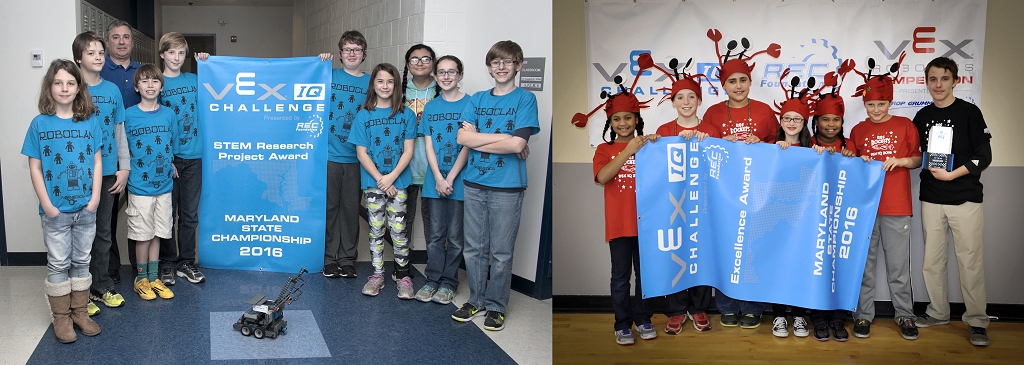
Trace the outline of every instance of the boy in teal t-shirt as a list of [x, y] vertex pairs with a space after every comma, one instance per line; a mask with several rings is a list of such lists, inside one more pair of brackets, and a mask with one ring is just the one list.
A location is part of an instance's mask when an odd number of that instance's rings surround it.
[[451, 316], [455, 320], [465, 322], [487, 311], [483, 328], [494, 331], [503, 329], [510, 292], [513, 252], [519, 225], [522, 202], [527, 184], [526, 156], [530, 153], [527, 144], [529, 137], [540, 132], [536, 98], [532, 93], [515, 86], [514, 75], [522, 69], [523, 53], [521, 47], [513, 41], [500, 41], [492, 46], [486, 56], [485, 63], [495, 81], [495, 88], [474, 94], [462, 114], [464, 122], [458, 132], [458, 143], [471, 149], [464, 184], [464, 217], [465, 241], [464, 256], [470, 289], [470, 299]]

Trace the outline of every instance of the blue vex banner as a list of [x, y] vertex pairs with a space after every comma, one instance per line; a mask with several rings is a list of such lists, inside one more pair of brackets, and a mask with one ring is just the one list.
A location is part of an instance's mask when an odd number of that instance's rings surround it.
[[736, 299], [786, 304], [815, 309], [855, 309], [884, 176], [880, 163], [825, 153], [819, 155], [811, 148], [792, 147], [783, 151], [776, 145], [734, 143], [712, 137], [700, 142], [669, 136], [646, 146], [636, 156], [636, 181], [641, 271], [644, 297], [667, 295], [697, 285], [710, 285]]
[[327, 88], [331, 81], [330, 64], [313, 57], [270, 59], [231, 57], [210, 57], [207, 62], [198, 62], [199, 100], [203, 131], [203, 183], [200, 208], [199, 260], [204, 267], [215, 268], [296, 272], [302, 265], [312, 272], [322, 270], [324, 252], [327, 150], [328, 141], [324, 132]]

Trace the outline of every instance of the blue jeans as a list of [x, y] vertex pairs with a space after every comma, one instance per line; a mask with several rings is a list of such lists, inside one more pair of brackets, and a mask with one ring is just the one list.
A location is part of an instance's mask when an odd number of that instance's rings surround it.
[[[638, 237], [621, 237], [612, 240], [608, 243], [611, 260], [611, 275], [610, 286], [612, 303], [615, 316], [614, 330], [630, 329], [634, 323], [638, 326], [650, 323], [653, 311], [650, 305], [650, 300], [642, 299], [642, 282], [640, 274]], [[630, 297], [630, 280], [631, 274], [635, 274], [634, 296]]]
[[756, 302], [734, 299], [724, 294], [722, 291], [718, 290], [715, 294], [715, 299], [719, 312], [723, 314], [733, 314], [737, 315], [752, 314], [756, 317], [760, 317], [768, 304], [761, 302]]
[[[464, 254], [470, 290], [470, 297], [468, 302], [478, 309], [485, 309], [489, 311], [506, 312], [510, 295], [514, 245], [519, 228], [521, 211], [524, 192], [506, 192], [478, 189], [466, 185], [464, 192], [464, 221], [465, 241]], [[490, 280], [488, 284], [488, 273]]]
[[54, 284], [66, 282], [70, 277], [79, 278], [89, 277], [89, 266], [91, 258], [91, 250], [96, 231], [96, 213], [83, 208], [77, 212], [67, 213], [62, 212], [52, 218], [41, 216], [44, 244], [47, 248], [47, 281]]
[[202, 183], [202, 159], [184, 159], [174, 156], [173, 163], [179, 176], [173, 180], [172, 197], [172, 216], [177, 226], [177, 233], [172, 227], [172, 237], [168, 239], [161, 239], [159, 256], [162, 266], [180, 262], [196, 262], [197, 242], [196, 235], [198, 223], [198, 209]]
[[427, 208], [431, 217], [427, 245], [428, 262], [425, 269], [426, 283], [436, 288], [445, 287], [455, 292], [459, 284], [458, 277], [458, 269], [462, 259], [464, 235], [463, 230], [464, 202], [452, 199], [434, 198], [426, 198]]

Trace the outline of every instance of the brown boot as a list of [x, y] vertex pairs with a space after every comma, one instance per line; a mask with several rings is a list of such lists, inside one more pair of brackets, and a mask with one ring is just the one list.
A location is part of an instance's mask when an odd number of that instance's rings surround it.
[[72, 321], [70, 317], [71, 313], [70, 307], [71, 303], [71, 285], [70, 280], [55, 284], [45, 281], [46, 287], [46, 292], [50, 309], [52, 313], [53, 321], [54, 333], [58, 340], [63, 343], [71, 343], [77, 340]]
[[92, 282], [92, 275], [84, 278], [71, 278], [71, 315], [74, 325], [78, 327], [85, 336], [94, 336], [99, 334], [101, 330], [97, 323], [92, 320], [88, 313], [87, 306], [89, 302], [89, 288]]

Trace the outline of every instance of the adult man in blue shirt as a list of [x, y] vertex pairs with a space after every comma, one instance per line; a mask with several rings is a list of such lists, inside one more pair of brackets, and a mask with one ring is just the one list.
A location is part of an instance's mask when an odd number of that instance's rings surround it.
[[[136, 93], [133, 81], [135, 73], [142, 64], [131, 59], [131, 54], [133, 46], [133, 38], [130, 25], [126, 22], [121, 20], [115, 20], [108, 25], [107, 38], [107, 51], [105, 63], [99, 74], [105, 80], [109, 81], [118, 87], [121, 93], [125, 110], [141, 102], [140, 96]], [[109, 218], [109, 222], [105, 222], [105, 217], [97, 217], [97, 225], [109, 224], [111, 228], [111, 253], [108, 271], [115, 284], [120, 282], [119, 269], [121, 264], [116, 237], [117, 212], [120, 206], [118, 196], [114, 196], [115, 206]], [[134, 240], [129, 240], [128, 250], [130, 262], [133, 268], [135, 264], [134, 250]]]

